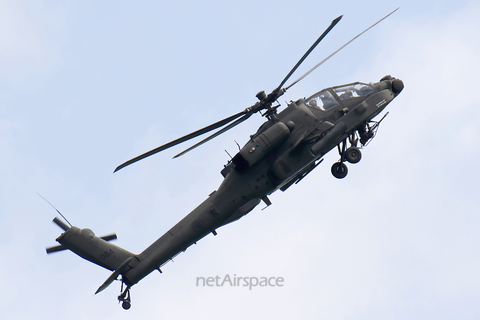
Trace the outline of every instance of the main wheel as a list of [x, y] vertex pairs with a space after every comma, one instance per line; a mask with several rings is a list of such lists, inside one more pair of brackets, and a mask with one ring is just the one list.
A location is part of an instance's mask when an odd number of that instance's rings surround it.
[[341, 179], [345, 177], [348, 173], [348, 169], [346, 165], [342, 162], [337, 162], [333, 164], [331, 170], [333, 176], [339, 179]]
[[349, 147], [345, 152], [345, 160], [353, 164], [358, 163], [361, 159], [362, 155], [360, 150], [356, 147]]

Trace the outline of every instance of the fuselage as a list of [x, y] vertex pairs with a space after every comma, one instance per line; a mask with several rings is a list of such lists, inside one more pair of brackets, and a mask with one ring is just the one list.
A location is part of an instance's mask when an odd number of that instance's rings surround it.
[[291, 102], [285, 110], [273, 116], [261, 126], [237, 155], [221, 170], [224, 179], [218, 189], [210, 194], [208, 198], [145, 250], [134, 257], [123, 273], [123, 280], [128, 286], [132, 286], [153, 271], [157, 270], [175, 256], [210, 233], [216, 234], [216, 229], [240, 218], [255, 208], [262, 200], [269, 206], [268, 195], [308, 174], [310, 168], [329, 151], [361, 128], [384, 109], [403, 89], [403, 83], [391, 77], [386, 77], [377, 83], [369, 84], [356, 83], [325, 89], [308, 98]]

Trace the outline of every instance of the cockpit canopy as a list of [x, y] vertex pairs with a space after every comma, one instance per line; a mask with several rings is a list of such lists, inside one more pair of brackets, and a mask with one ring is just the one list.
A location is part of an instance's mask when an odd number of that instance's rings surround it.
[[321, 91], [318, 93], [307, 99], [306, 104], [311, 107], [320, 109], [321, 110], [326, 111], [330, 109], [339, 105], [339, 104], [328, 89], [324, 89], [326, 90]]
[[370, 85], [361, 83], [353, 83], [355, 84], [351, 84], [338, 87], [334, 87], [333, 89], [337, 95], [341, 100], [345, 100], [349, 99], [354, 98], [365, 96], [373, 92], [374, 90]]
[[[341, 101], [366, 96], [375, 91], [370, 85], [362, 83], [357, 82], [352, 84], [345, 85], [323, 90], [306, 99], [306, 104], [311, 107], [320, 109], [326, 111], [330, 109], [339, 105], [337, 98]], [[331, 91], [335, 93], [336, 97], [335, 98]]]

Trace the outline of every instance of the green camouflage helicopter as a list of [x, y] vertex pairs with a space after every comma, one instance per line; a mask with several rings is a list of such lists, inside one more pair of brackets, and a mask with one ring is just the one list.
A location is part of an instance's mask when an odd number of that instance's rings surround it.
[[380, 121], [372, 121], [404, 88], [403, 81], [387, 75], [376, 83], [365, 83], [357, 82], [325, 89], [309, 97], [290, 102], [282, 112], [277, 113], [278, 105], [272, 105], [283, 93], [355, 39], [392, 14], [395, 10], [355, 37], [290, 85], [284, 88], [286, 82], [315, 47], [340, 20], [342, 16], [336, 18], [298, 62], [277, 88], [267, 95], [263, 91], [257, 94], [258, 102], [241, 112], [150, 151], [128, 161], [116, 168], [115, 172], [139, 160], [216, 129], [220, 130], [176, 156], [180, 156], [219, 135], [246, 120], [253, 114], [262, 111], [267, 120], [232, 159], [221, 170], [224, 179], [218, 189], [210, 194], [207, 199], [140, 254], [135, 254], [108, 242], [117, 236], [98, 237], [90, 230], [68, 225], [58, 218], [52, 220], [65, 231], [56, 239], [61, 245], [47, 249], [47, 253], [69, 249], [81, 257], [114, 272], [96, 292], [100, 292], [121, 276], [121, 294], [117, 297], [125, 310], [131, 307], [130, 288], [156, 269], [161, 272], [161, 267], [177, 255], [210, 233], [216, 235], [216, 229], [239, 219], [251, 211], [262, 201], [268, 206], [272, 203], [267, 196], [279, 189], [283, 191], [300, 181], [321, 163], [325, 154], [337, 146], [341, 159], [332, 165], [331, 172], [337, 178], [344, 178], [348, 171], [345, 162], [356, 163], [362, 158], [360, 148], [366, 145], [374, 137]]

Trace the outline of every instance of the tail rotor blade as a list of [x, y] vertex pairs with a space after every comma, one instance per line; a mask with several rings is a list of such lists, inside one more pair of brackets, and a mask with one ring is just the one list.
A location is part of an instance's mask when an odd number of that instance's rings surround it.
[[[62, 213], [45, 198], [38, 193], [36, 194], [41, 197], [43, 199], [59, 213], [62, 218], [70, 225], [70, 227], [72, 226], [71, 224]], [[62, 221], [57, 218], [56, 218], [52, 221], [55, 223], [60, 226], [60, 227], [66, 231], [69, 227], [64, 224]]]
[[97, 294], [107, 288], [126, 268], [130, 262], [133, 258], [134, 257], [130, 257], [124, 261], [107, 279], [97, 290], [95, 293], [96, 294]]

